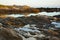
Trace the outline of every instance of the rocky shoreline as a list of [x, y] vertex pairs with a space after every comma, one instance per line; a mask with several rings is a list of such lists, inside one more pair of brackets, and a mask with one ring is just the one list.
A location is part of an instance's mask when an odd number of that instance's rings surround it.
[[58, 28], [56, 31], [55, 25], [51, 24], [51, 23], [50, 19], [46, 16], [33, 16], [29, 17], [16, 17], [18, 18], [11, 17], [1, 18], [0, 16], [0, 40], [60, 40], [60, 32]]

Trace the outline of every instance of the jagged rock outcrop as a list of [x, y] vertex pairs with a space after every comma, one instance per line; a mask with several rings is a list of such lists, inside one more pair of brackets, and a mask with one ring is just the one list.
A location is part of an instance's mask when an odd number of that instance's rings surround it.
[[8, 17], [4, 18], [0, 18], [0, 24], [1, 22], [3, 27], [8, 27], [12, 28], [17, 27], [22, 27], [26, 24], [21, 20], [13, 17]]

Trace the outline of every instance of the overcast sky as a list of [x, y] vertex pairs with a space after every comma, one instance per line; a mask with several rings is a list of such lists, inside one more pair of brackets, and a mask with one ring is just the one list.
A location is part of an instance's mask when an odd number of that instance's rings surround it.
[[0, 0], [0, 4], [11, 5], [15, 5], [13, 4], [18, 5], [27, 5], [33, 7], [60, 7], [60, 0]]

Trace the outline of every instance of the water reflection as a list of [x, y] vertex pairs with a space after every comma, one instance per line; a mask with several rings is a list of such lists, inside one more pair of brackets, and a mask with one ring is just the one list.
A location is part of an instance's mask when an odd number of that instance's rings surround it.
[[[45, 15], [49, 16], [60, 15], [60, 12], [41, 12], [37, 14], [32, 13], [27, 16], [29, 16], [34, 15], [32, 16], [39, 15]], [[17, 14], [10, 14], [12, 15], [7, 15], [10, 16], [17, 17], [21, 17], [25, 15]]]
[[57, 15], [60, 15], [60, 12], [42, 12], [38, 14], [44, 15], [51, 16]]

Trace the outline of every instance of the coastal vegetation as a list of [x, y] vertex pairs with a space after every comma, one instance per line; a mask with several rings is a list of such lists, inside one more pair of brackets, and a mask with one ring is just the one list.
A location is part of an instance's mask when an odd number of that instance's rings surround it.
[[5, 14], [20, 14], [27, 15], [31, 13], [39, 13], [40, 12], [39, 9], [33, 8], [25, 5], [23, 6], [15, 6], [17, 5], [10, 6], [4, 5], [0, 5], [0, 15]]

